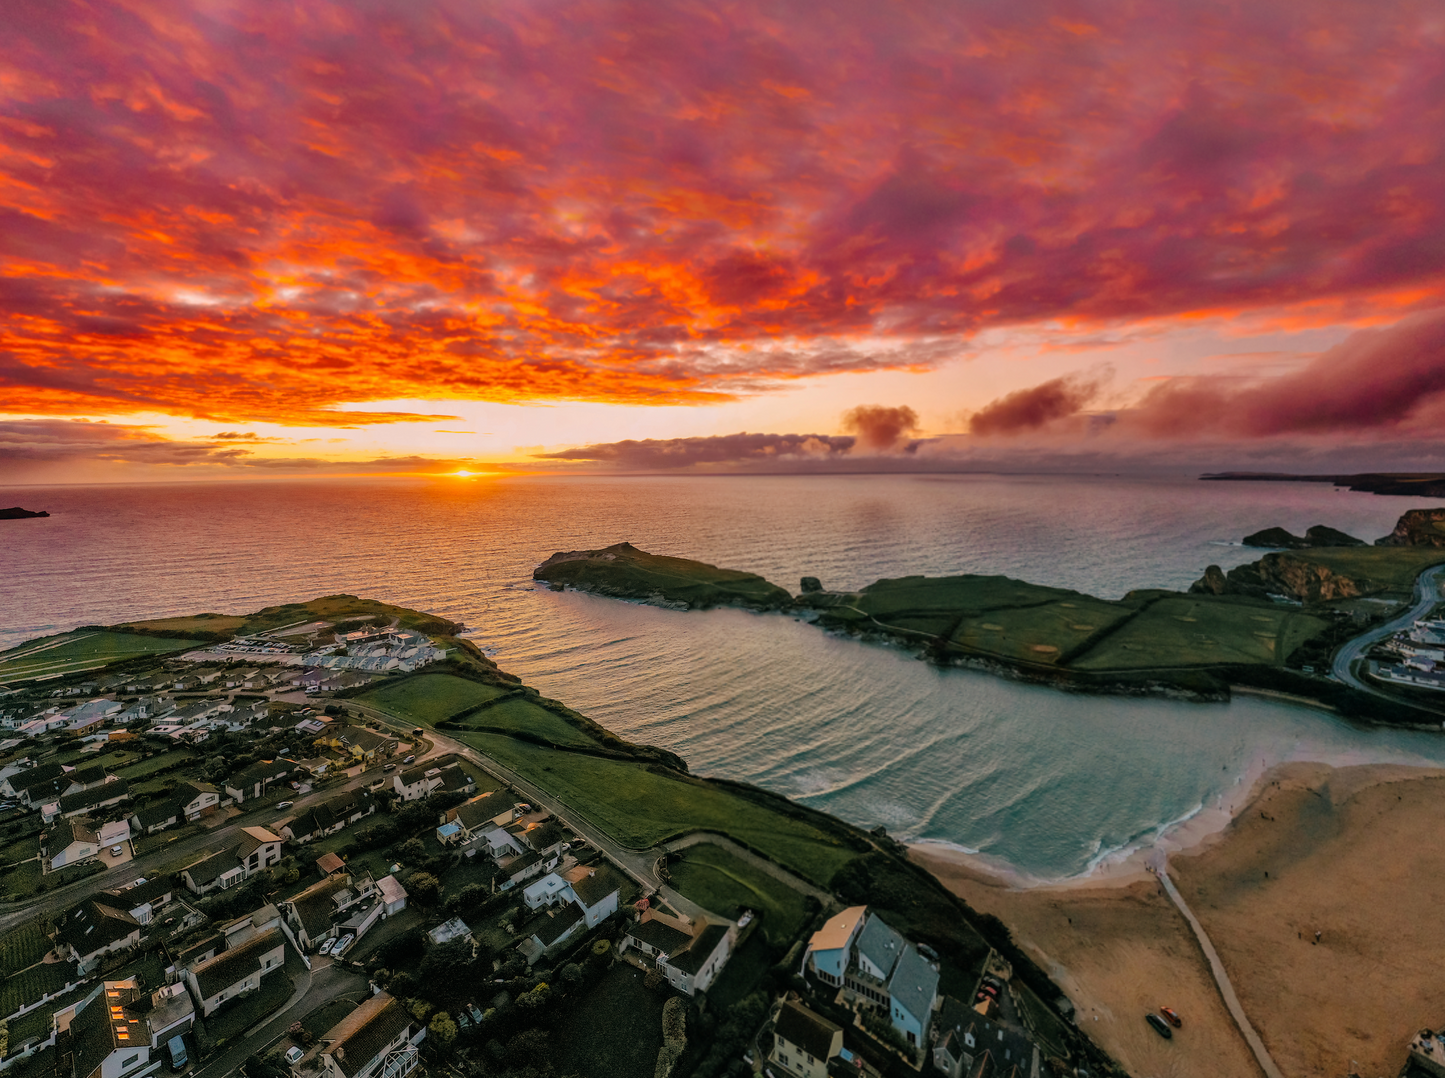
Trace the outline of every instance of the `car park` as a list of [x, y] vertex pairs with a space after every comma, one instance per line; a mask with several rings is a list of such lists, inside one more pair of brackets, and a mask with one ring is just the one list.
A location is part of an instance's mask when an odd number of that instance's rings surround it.
[[1149, 1013], [1145, 1017], [1150, 1026], [1162, 1037], [1166, 1039], [1172, 1039], [1172, 1032], [1167, 1022], [1157, 1014]]

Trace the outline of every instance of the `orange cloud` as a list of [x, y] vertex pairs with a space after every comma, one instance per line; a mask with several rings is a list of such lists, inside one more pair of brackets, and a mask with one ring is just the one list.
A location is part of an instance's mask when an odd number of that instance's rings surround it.
[[[231, 423], [335, 424], [337, 404], [401, 399], [568, 400], [663, 404], [715, 402], [820, 373], [931, 366], [983, 327], [1048, 323], [1078, 328], [1245, 312], [1299, 319], [1391, 320], [1445, 298], [1445, 92], [1438, 77], [1443, 39], [1429, 3], [1362, 5], [1329, 0], [1285, 13], [1257, 5], [1211, 11], [1086, 2], [1060, 18], [1056, 4], [853, 6], [824, 21], [808, 5], [665, 5], [574, 0], [543, 10], [521, 0], [367, 6], [320, 0], [200, 9], [178, 0], [99, 5], [60, 0], [8, 9], [0, 73], [0, 408], [26, 413], [167, 412]], [[348, 424], [420, 418], [345, 411]]]

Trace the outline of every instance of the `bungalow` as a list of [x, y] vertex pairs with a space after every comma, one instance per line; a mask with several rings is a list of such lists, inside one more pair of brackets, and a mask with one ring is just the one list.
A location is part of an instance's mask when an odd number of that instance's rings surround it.
[[291, 765], [289, 761], [275, 760], [255, 763], [239, 771], [226, 780], [223, 785], [224, 792], [234, 803], [241, 804], [248, 799], [260, 798], [273, 783], [285, 780], [291, 773]]
[[185, 976], [194, 998], [203, 1015], [208, 1016], [226, 1001], [258, 990], [265, 975], [284, 966], [284, 937], [279, 929], [271, 929], [260, 933], [241, 943], [188, 970]]
[[67, 771], [61, 764], [49, 762], [8, 776], [4, 781], [4, 793], [29, 807], [35, 807], [49, 799], [56, 799], [68, 786]]
[[369, 762], [379, 757], [389, 757], [395, 754], [398, 744], [397, 740], [375, 731], [360, 727], [343, 727], [330, 731], [332, 735], [329, 743], [333, 748], [355, 760]]
[[906, 945], [888, 982], [890, 1001], [890, 1017], [893, 1025], [913, 1048], [925, 1043], [925, 1035], [936, 999], [940, 971], [910, 943]]
[[827, 1078], [829, 1061], [839, 1056], [843, 1049], [844, 1029], [799, 1003], [789, 1000], [783, 1003], [778, 1013], [773, 1032], [773, 1044], [768, 1059], [800, 1078]]
[[340, 873], [313, 885], [280, 905], [281, 912], [302, 950], [313, 950], [325, 940], [336, 934], [335, 917], [357, 903], [374, 895], [378, 889], [370, 876], [362, 875], [354, 881], [350, 873]]
[[279, 862], [281, 858], [281, 837], [265, 828], [254, 826], [242, 828], [240, 840], [230, 848], [208, 856], [181, 870], [181, 877], [192, 892], [201, 895], [220, 889], [228, 889]]
[[174, 799], [155, 802], [137, 809], [131, 814], [130, 821], [133, 831], [140, 834], [152, 834], [177, 824], [184, 819], [183, 811]]
[[585, 927], [585, 914], [576, 904], [568, 902], [554, 908], [544, 909], [518, 929], [517, 935], [521, 938], [517, 948], [527, 960], [529, 966], [574, 937]]
[[193, 821], [213, 813], [219, 805], [221, 797], [218, 788], [209, 783], [188, 780], [180, 783], [176, 791], [177, 805], [181, 813], [187, 821]]
[[41, 837], [41, 850], [46, 872], [50, 872], [94, 858], [100, 852], [100, 841], [99, 836], [91, 821], [82, 817], [66, 817], [57, 820]]
[[62, 1078], [141, 1078], [159, 1071], [163, 1061], [153, 1042], [150, 1018], [140, 1008], [132, 1009], [131, 1004], [150, 1001], [134, 979], [103, 982], [102, 987], [79, 1003], [56, 1013], [55, 1020], [60, 1056], [69, 1056], [69, 1066], [58, 1069]]
[[419, 1057], [415, 1051], [406, 1051], [410, 1045], [425, 1036], [424, 1026], [413, 1035], [412, 1014], [389, 994], [382, 992], [364, 1001], [321, 1038], [323, 1047], [318, 1056], [322, 1078], [374, 1078], [382, 1074], [385, 1065], [384, 1078], [407, 1078], [417, 1066]]
[[281, 823], [279, 830], [285, 840], [299, 843], [305, 843], [337, 833], [349, 825], [374, 812], [377, 805], [361, 790], [346, 790], [327, 800], [311, 807], [296, 816]]
[[152, 922], [155, 912], [173, 900], [174, 886], [170, 877], [164, 875], [149, 879], [141, 878], [124, 887], [109, 889], [101, 892], [101, 900], [111, 907], [125, 911], [141, 925], [146, 926]]
[[445, 817], [446, 824], [455, 824], [458, 829], [457, 836], [462, 842], [481, 837], [490, 831], [514, 822], [515, 812], [509, 793], [502, 791], [493, 791], [474, 798], [457, 807], [447, 810]]
[[67, 817], [89, 813], [93, 811], [115, 805], [129, 799], [129, 789], [127, 779], [111, 777], [110, 781], [98, 786], [87, 788], [75, 793], [63, 794], [56, 805], [56, 814]]
[[124, 710], [124, 705], [115, 700], [100, 698], [80, 705], [69, 712], [68, 729], [82, 731], [103, 724], [117, 716]]
[[76, 961], [78, 973], [86, 973], [96, 965], [104, 955], [138, 945], [143, 930], [139, 921], [128, 913], [92, 898], [81, 903], [63, 915], [57, 924], [55, 939], [57, 952]]

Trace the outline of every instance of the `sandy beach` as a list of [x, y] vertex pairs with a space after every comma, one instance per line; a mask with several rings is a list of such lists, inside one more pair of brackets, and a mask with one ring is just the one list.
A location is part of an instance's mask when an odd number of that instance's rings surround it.
[[[1337, 769], [1315, 764], [1287, 764], [1265, 773], [1239, 801], [1231, 821], [1201, 815], [1165, 838], [1171, 875], [1218, 950], [1246, 1012], [1282, 1073], [1290, 1077], [1394, 1076], [1400, 1069], [1409, 1035], [1422, 1026], [1445, 1024], [1445, 914], [1437, 898], [1445, 873], [1445, 849], [1431, 839], [1445, 820], [1445, 771], [1374, 765]], [[1222, 1003], [1202, 954], [1186, 922], [1137, 855], [1091, 879], [1023, 888], [963, 852], [921, 844], [911, 854], [959, 896], [1007, 923], [1020, 944], [1056, 978], [1101, 1046], [1138, 1078], [1258, 1076], [1261, 1071]], [[1167, 1043], [1148, 1029], [1142, 1015], [1165, 1003], [1184, 1015], [1185, 1028]]]

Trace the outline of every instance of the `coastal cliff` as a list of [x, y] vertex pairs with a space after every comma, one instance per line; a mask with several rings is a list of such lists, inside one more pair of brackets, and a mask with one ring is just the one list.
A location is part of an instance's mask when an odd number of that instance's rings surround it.
[[1345, 574], [1321, 562], [1283, 552], [1269, 554], [1256, 562], [1238, 567], [1225, 573], [1216, 565], [1207, 566], [1204, 576], [1190, 587], [1193, 594], [1238, 595], [1265, 598], [1272, 594], [1284, 595], [1306, 603], [1318, 603], [1336, 599], [1353, 598], [1388, 590], [1388, 585], [1365, 576]]
[[1408, 546], [1445, 547], [1445, 508], [1411, 509], [1400, 517], [1392, 533], [1376, 541], [1376, 546], [1393, 547]]
[[704, 609], [727, 606], [756, 610], [781, 610], [793, 603], [790, 593], [755, 574], [719, 568], [699, 561], [651, 554], [624, 542], [600, 549], [556, 553], [536, 568], [533, 577], [556, 590], [572, 589], [678, 609]]

